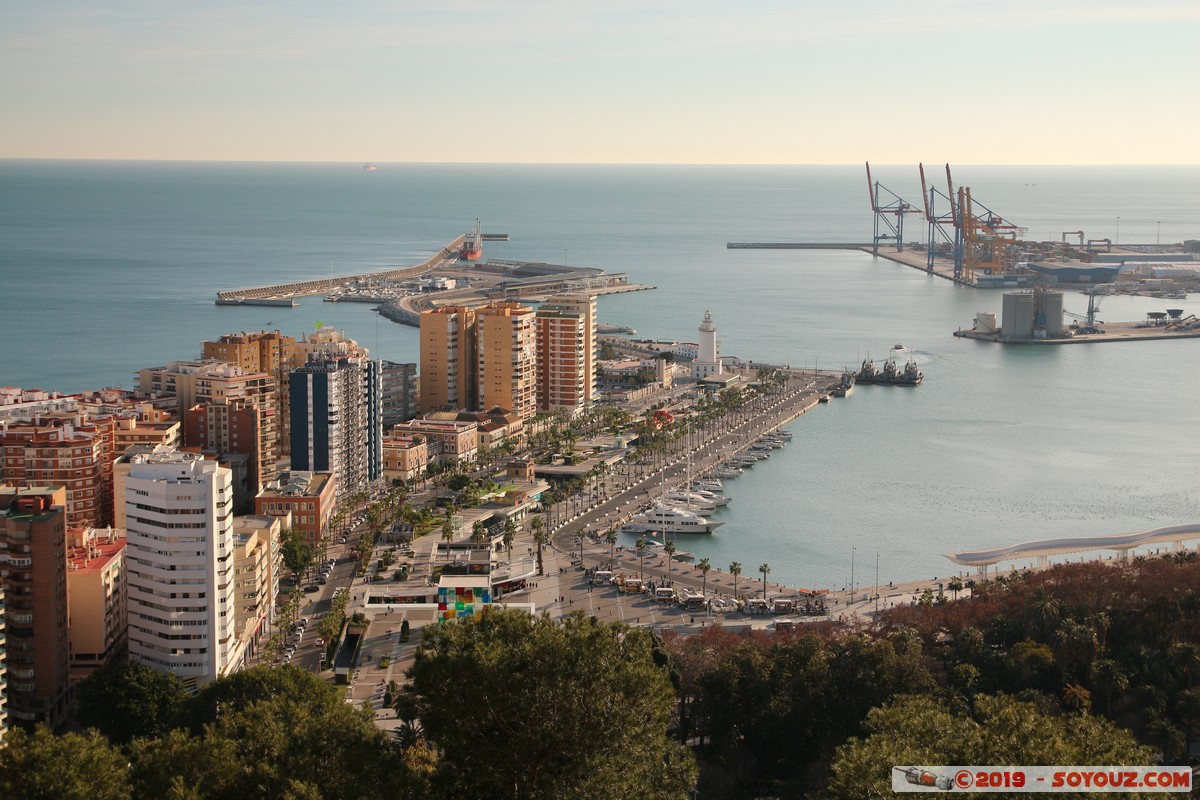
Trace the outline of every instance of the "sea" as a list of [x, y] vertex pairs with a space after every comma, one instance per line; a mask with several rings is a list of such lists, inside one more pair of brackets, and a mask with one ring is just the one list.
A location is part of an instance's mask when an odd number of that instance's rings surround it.
[[[981, 311], [1000, 311], [1002, 291], [971, 289], [859, 251], [727, 250], [727, 241], [870, 241], [872, 222], [865, 169], [848, 166], [669, 166], [394, 164], [209, 163], [0, 160], [0, 316], [8, 339], [0, 357], [0, 384], [69, 392], [116, 385], [131, 387], [136, 369], [199, 356], [199, 342], [224, 333], [270, 328], [297, 335], [321, 325], [344, 330], [383, 359], [418, 361], [418, 331], [380, 318], [365, 305], [305, 299], [296, 308], [218, 307], [213, 301], [220, 290], [406, 266], [419, 262], [480, 220], [485, 232], [509, 233], [510, 241], [485, 244], [485, 257], [599, 267], [655, 289], [600, 298], [601, 321], [634, 327], [642, 337], [693, 341], [705, 310], [711, 310], [725, 356], [839, 371], [902, 344], [920, 364], [926, 382], [915, 390], [865, 386], [794, 421], [792, 444], [726, 484], [732, 502], [718, 514], [725, 523], [712, 537], [685, 539], [679, 546], [723, 569], [736, 560], [751, 579], [765, 563], [772, 581], [820, 589], [961, 574], [942, 554], [1061, 536], [1114, 534], [1200, 521], [1200, 423], [1196, 409], [1200, 340], [1009, 348], [953, 337]], [[1142, 245], [1200, 238], [1200, 167], [955, 166], [954, 179], [991, 210], [1028, 229], [1026, 238], [1059, 241], [1065, 230]], [[1103, 298], [1100, 319], [1130, 322], [1169, 305], [1200, 313], [1196, 295], [1181, 301], [1112, 296]], [[910, 203], [922, 202], [917, 165], [872, 165], [873, 178]], [[925, 224], [910, 216], [904, 239], [926, 241]], [[1067, 289], [1066, 310], [1084, 313], [1087, 297]]]

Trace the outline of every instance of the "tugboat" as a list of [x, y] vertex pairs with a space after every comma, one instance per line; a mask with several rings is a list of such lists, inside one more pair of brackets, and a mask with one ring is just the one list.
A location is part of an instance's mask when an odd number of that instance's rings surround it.
[[915, 360], [910, 359], [906, 364], [902, 373], [896, 381], [896, 385], [905, 386], [919, 386], [923, 380], [923, 374], [917, 366]]
[[855, 378], [856, 382], [860, 384], [867, 385], [876, 383], [880, 374], [869, 355], [863, 362], [860, 369]]
[[894, 358], [888, 358], [882, 371], [876, 379], [876, 383], [881, 384], [896, 384], [900, 377], [900, 372], [897, 366]]

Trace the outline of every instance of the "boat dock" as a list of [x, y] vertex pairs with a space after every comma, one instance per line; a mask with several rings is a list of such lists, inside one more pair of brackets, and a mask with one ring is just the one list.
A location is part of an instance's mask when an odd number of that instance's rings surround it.
[[331, 292], [347, 284], [370, 281], [398, 281], [415, 277], [457, 261], [459, 251], [465, 238], [465, 234], [458, 237], [432, 256], [417, 265], [391, 270], [340, 276], [281, 284], [223, 291], [217, 292], [216, 305], [253, 305], [296, 306], [295, 298]]
[[1155, 326], [1146, 326], [1142, 323], [1123, 322], [1119, 323], [1103, 323], [1102, 332], [1088, 334], [1076, 333], [1068, 337], [1042, 338], [1006, 338], [1002, 333], [991, 333], [974, 330], [956, 330], [954, 336], [988, 342], [1017, 345], [1057, 345], [1114, 342], [1146, 341], [1170, 339], [1200, 338], [1200, 328]]
[[727, 242], [727, 249], [845, 249], [858, 250], [871, 248], [871, 243], [810, 243], [788, 242]]

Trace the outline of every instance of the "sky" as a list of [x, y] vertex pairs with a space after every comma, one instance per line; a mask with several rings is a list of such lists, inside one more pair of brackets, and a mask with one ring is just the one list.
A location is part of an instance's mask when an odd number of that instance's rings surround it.
[[0, 3], [0, 158], [50, 158], [356, 162], [810, 164], [950, 162], [980, 164], [1199, 164], [1200, 105], [1194, 97], [1200, 70], [1200, 3], [1195, 0], [1007, 0], [840, 0], [576, 0], [260, 2], [139, 0], [54, 0]]

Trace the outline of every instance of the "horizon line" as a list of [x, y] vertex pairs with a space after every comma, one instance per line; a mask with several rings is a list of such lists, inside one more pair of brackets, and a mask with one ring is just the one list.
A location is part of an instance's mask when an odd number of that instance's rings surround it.
[[[673, 166], [696, 167], [860, 167], [866, 162], [723, 162], [615, 161], [408, 161], [263, 159], [92, 157], [58, 156], [0, 156], [0, 161], [52, 161], [124, 163], [258, 164], [352, 165], [431, 166]], [[1200, 162], [1088, 163], [1083, 162], [951, 162], [964, 167], [1189, 167], [1200, 166]], [[908, 167], [921, 162], [875, 162], [878, 167]]]

